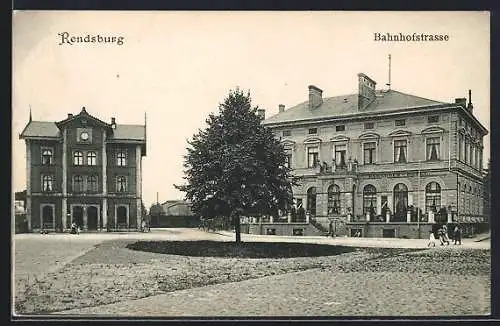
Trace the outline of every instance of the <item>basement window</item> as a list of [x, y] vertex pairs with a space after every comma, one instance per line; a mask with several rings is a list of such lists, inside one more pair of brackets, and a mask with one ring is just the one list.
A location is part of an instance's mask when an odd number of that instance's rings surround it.
[[303, 236], [304, 234], [304, 229], [302, 228], [293, 228], [293, 236]]
[[267, 228], [266, 231], [266, 235], [276, 235], [276, 229], [274, 228]]

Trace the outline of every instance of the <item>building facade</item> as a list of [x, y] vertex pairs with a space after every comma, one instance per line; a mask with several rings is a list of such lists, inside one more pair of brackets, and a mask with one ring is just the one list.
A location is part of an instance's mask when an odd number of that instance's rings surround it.
[[20, 135], [26, 144], [26, 174], [27, 178], [26, 211], [29, 232], [37, 231], [41, 229], [60, 232], [68, 231], [73, 222], [85, 231], [133, 230], [140, 228], [142, 215], [141, 207], [142, 201], [142, 159], [146, 154], [146, 125], [137, 125], [117, 124], [114, 117], [109, 124], [92, 116], [83, 108], [78, 115], [68, 114], [66, 119], [56, 122], [30, 120]]
[[287, 155], [287, 165], [293, 169], [293, 174], [301, 177], [300, 185], [293, 189], [297, 207], [303, 206], [310, 218], [331, 229], [332, 220], [337, 234], [353, 235], [359, 232], [362, 236], [377, 237], [427, 237], [429, 231], [441, 223], [461, 223], [467, 229], [473, 232], [474, 226], [485, 221], [483, 214], [483, 138], [488, 131], [474, 116], [470, 90], [468, 104], [466, 98], [458, 98], [452, 103], [445, 103], [407, 94], [394, 90], [377, 90], [375, 81], [361, 72], [358, 76], [358, 94], [324, 98], [321, 89], [315, 86], [309, 86], [308, 100], [289, 109], [279, 105], [279, 113], [263, 121], [264, 125], [271, 128], [284, 145]]

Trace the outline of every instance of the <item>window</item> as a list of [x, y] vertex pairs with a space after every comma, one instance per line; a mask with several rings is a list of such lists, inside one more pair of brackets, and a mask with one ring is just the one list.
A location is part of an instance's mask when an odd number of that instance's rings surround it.
[[364, 129], [374, 129], [374, 122], [366, 122], [364, 125]]
[[408, 206], [408, 189], [406, 185], [402, 183], [398, 183], [394, 188], [394, 217], [395, 221], [405, 221], [406, 219], [406, 214]]
[[405, 119], [398, 119], [396, 120], [395, 121], [395, 126], [405, 126]]
[[433, 211], [433, 212], [437, 212], [439, 207], [441, 207], [441, 189], [440, 185], [436, 182], [432, 182], [428, 184], [427, 185], [425, 189], [425, 208], [426, 212]]
[[126, 192], [127, 190], [127, 181], [125, 176], [118, 176], [116, 180], [116, 188], [117, 192]]
[[331, 185], [328, 189], [328, 215], [339, 214], [341, 213], [340, 202], [340, 190], [338, 186], [339, 185]]
[[427, 138], [426, 152], [427, 154], [426, 156], [428, 161], [435, 161], [440, 159], [440, 138], [438, 137], [434, 137], [430, 138]]
[[290, 152], [286, 152], [285, 155], [285, 165], [287, 168], [291, 168], [293, 166], [291, 165], [292, 159], [292, 154]]
[[438, 123], [439, 121], [439, 116], [437, 115], [433, 115], [435, 116], [428, 116], [428, 123]]
[[267, 228], [266, 231], [266, 235], [276, 235], [276, 229], [274, 228]]
[[459, 126], [462, 126], [463, 125], [463, 121], [461, 117], [459, 117]]
[[73, 162], [75, 166], [79, 166], [84, 164], [84, 157], [82, 152], [80, 151], [75, 151], [73, 155]]
[[469, 160], [468, 164], [472, 166], [474, 164], [473, 159], [474, 158], [473, 154], [473, 150], [474, 146], [472, 142], [471, 143], [469, 147]]
[[375, 216], [376, 212], [375, 210], [376, 208], [377, 201], [376, 192], [376, 188], [372, 185], [368, 184], [370, 185], [366, 185], [363, 189], [363, 214], [369, 213], [371, 217]]
[[87, 178], [87, 190], [90, 192], [98, 192], [98, 180], [97, 176], [93, 175]]
[[310, 128], [308, 131], [309, 134], [317, 134], [317, 128]]
[[54, 183], [53, 176], [51, 175], [43, 175], [42, 178], [42, 191], [44, 192], [48, 192], [53, 190], [53, 181]]
[[374, 142], [363, 143], [364, 160], [364, 164], [374, 164], [375, 162], [376, 156], [376, 143]]
[[97, 164], [97, 156], [96, 152], [92, 151], [91, 151], [87, 153], [87, 165], [92, 166], [98, 165]]
[[45, 165], [49, 165], [53, 164], [53, 153], [52, 149], [44, 148], [42, 150], [42, 164]]
[[346, 150], [347, 146], [345, 144], [343, 145], [335, 145], [335, 163], [340, 167], [345, 167], [346, 165]]
[[460, 161], [464, 161], [464, 155], [465, 151], [464, 146], [464, 136], [463, 134], [459, 134], [459, 159]]
[[397, 163], [406, 163], [407, 161], [407, 140], [395, 140], [394, 143], [394, 162]]
[[316, 214], [316, 195], [317, 195], [315, 186], [308, 189], [307, 194], [307, 210], [310, 214], [311, 216], [315, 216]]
[[84, 190], [83, 177], [79, 175], [75, 175], [74, 177], [73, 175], [73, 191], [76, 192], [83, 192]]
[[309, 168], [313, 168], [317, 166], [319, 163], [319, 148], [317, 147], [309, 147], [307, 148], [308, 158], [308, 166]]
[[337, 132], [341, 131], [345, 131], [345, 125], [338, 125], [336, 126], [336, 130]]
[[464, 157], [464, 161], [467, 165], [469, 162], [469, 147], [470, 147], [468, 139], [466, 137], [465, 142], [465, 146]]
[[291, 130], [284, 130], [283, 132], [283, 136], [286, 137], [291, 136]]
[[120, 166], [126, 166], [127, 164], [127, 158], [126, 151], [122, 150], [119, 150], [116, 155], [117, 161], [117, 165]]

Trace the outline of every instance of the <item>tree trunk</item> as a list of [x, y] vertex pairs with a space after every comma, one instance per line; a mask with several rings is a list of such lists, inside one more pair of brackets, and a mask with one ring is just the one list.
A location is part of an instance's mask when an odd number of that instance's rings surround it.
[[241, 232], [240, 221], [240, 217], [238, 213], [234, 213], [233, 216], [234, 221], [236, 238], [236, 242], [237, 244], [241, 243]]

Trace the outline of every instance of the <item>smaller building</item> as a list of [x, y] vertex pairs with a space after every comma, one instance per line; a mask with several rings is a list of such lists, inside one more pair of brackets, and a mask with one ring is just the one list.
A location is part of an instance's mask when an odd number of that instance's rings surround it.
[[190, 208], [189, 202], [182, 200], [166, 200], [164, 203], [153, 205], [150, 211], [150, 219], [151, 227], [162, 227], [166, 228], [177, 227], [198, 227], [200, 223], [200, 218], [193, 213]]

